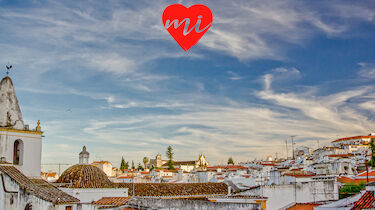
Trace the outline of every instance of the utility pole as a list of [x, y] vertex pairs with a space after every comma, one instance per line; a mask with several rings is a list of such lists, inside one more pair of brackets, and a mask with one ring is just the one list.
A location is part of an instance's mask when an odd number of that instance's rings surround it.
[[294, 139], [295, 135], [291, 135], [292, 143], [292, 160], [294, 160]]
[[44, 163], [46, 164], [41, 163], [41, 165], [51, 165], [58, 166], [58, 174], [60, 177], [61, 173], [61, 166], [69, 166], [74, 164], [70, 163]]
[[287, 139], [285, 140], [286, 146], [286, 159], [288, 159], [288, 148]]

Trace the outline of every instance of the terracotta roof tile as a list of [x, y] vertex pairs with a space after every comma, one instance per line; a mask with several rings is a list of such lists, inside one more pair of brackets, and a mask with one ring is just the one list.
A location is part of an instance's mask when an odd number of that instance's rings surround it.
[[[360, 177], [367, 177], [367, 171], [365, 171], [359, 174], [357, 175]], [[375, 170], [371, 170], [370, 172], [369, 170], [368, 176], [375, 176]]]
[[333, 155], [328, 155], [328, 157], [352, 157], [355, 155], [353, 154], [331, 154]]
[[314, 174], [299, 174], [285, 173], [284, 175], [288, 176], [292, 176], [298, 178], [310, 177], [317, 176]]
[[372, 136], [353, 136], [355, 137], [350, 137], [342, 138], [332, 141], [333, 142], [347, 141], [348, 140], [359, 139], [362, 138], [360, 139], [367, 138], [365, 139], [370, 138], [374, 137]]
[[127, 197], [104, 197], [98, 200], [99, 201], [94, 201], [93, 204], [98, 205], [106, 205], [117, 206], [121, 206], [127, 204], [129, 198]]
[[112, 183], [108, 178], [106, 174], [100, 169], [92, 165], [84, 164], [77, 164], [65, 170], [58, 180], [57, 179], [56, 183], [60, 183], [66, 187], [75, 188], [102, 188], [109, 187], [113, 184]]
[[110, 162], [108, 161], [95, 161], [90, 164], [110, 164]]
[[[174, 184], [166, 183], [134, 183], [135, 196], [172, 196], [195, 195], [202, 195], [213, 194], [218, 195], [227, 194], [228, 186], [224, 183], [172, 183]], [[133, 183], [114, 183], [117, 187], [122, 188], [128, 188], [129, 196], [133, 195], [132, 194], [132, 189]]]
[[367, 209], [374, 207], [373, 203], [375, 202], [374, 191], [366, 191], [357, 202], [356, 201], [353, 207], [352, 210]]
[[40, 179], [29, 179], [17, 169], [13, 166], [6, 166], [0, 165], [0, 171], [8, 176], [12, 179], [19, 184], [20, 188], [25, 190], [30, 193], [44, 200], [57, 204], [74, 203], [78, 203], [79, 200], [71, 196], [49, 183], [44, 180]]
[[313, 210], [314, 208], [315, 207], [323, 204], [319, 203], [297, 203], [293, 206], [286, 209], [289, 210]]
[[248, 168], [243, 166], [237, 165], [228, 165], [224, 166], [215, 166], [207, 167], [207, 169], [220, 169], [218, 168], [225, 169], [243, 169], [247, 170]]
[[[173, 161], [173, 163], [175, 166], [186, 165], [195, 165], [195, 162], [197, 161]], [[168, 162], [162, 165], [163, 166], [167, 166], [168, 164]]]

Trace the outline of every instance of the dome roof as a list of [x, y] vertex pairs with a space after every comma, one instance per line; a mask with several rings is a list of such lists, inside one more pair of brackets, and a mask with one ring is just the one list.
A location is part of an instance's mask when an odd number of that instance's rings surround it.
[[102, 188], [111, 187], [113, 184], [102, 170], [94, 166], [87, 164], [78, 164], [70, 167], [63, 172], [63, 173], [57, 181], [57, 183], [60, 183], [67, 184], [68, 187], [73, 188]]
[[83, 154], [89, 155], [89, 152], [87, 152], [86, 147], [87, 146], [83, 146], [83, 147], [82, 151], [78, 154], [81, 155], [85, 155]]

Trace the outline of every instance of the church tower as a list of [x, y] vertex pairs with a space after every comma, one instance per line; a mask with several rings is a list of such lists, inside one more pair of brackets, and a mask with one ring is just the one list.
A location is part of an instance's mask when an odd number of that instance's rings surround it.
[[25, 175], [31, 177], [40, 177], [41, 171], [42, 132], [39, 120], [38, 125], [35, 130], [30, 130], [28, 125], [24, 125], [22, 115], [11, 78], [7, 76], [2, 79], [0, 83], [0, 158], [4, 161], [14, 165], [17, 168]]
[[81, 152], [79, 154], [79, 164], [88, 164], [89, 162], [89, 152], [86, 151], [86, 146], [83, 146], [83, 148]]

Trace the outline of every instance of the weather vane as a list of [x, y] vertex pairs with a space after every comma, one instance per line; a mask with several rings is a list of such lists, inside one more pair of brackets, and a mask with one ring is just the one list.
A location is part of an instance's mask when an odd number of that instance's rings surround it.
[[7, 75], [8, 75], [10, 70], [11, 70], [13, 66], [8, 64], [6, 66], [7, 71]]

